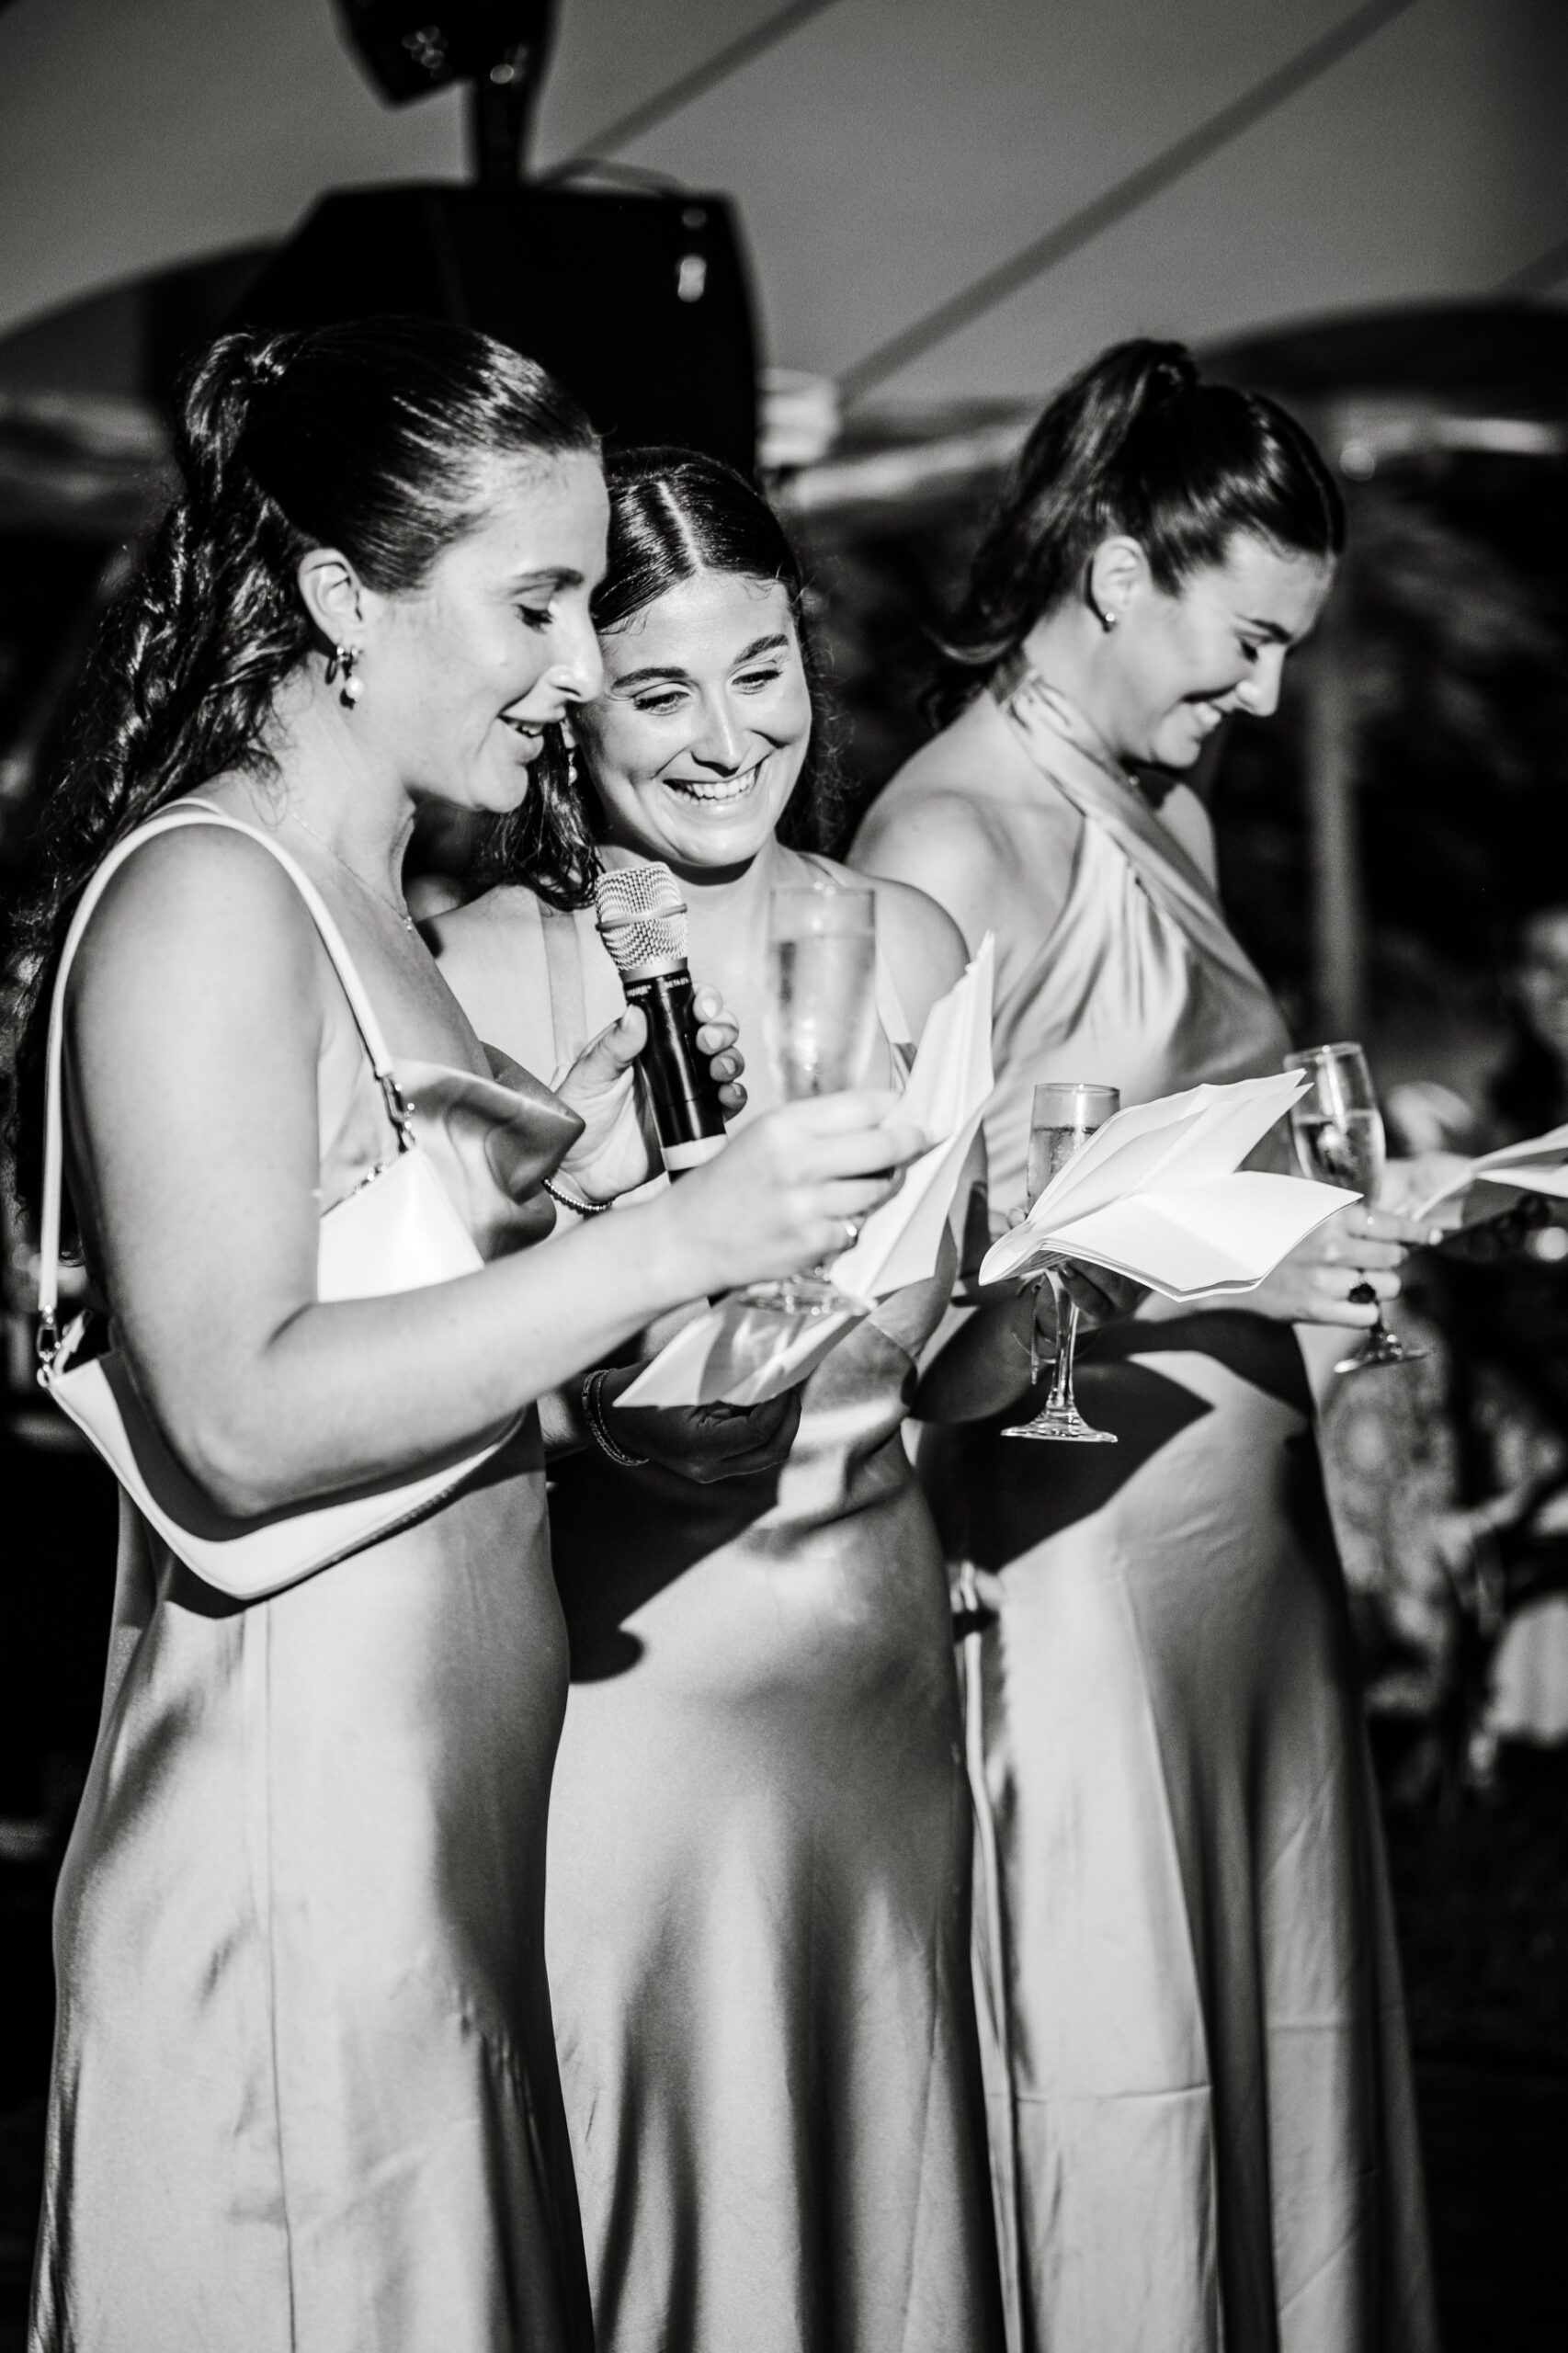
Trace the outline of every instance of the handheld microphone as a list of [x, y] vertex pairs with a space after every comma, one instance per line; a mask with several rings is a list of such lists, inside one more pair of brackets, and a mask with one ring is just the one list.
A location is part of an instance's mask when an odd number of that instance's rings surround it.
[[697, 1046], [693, 983], [687, 959], [687, 911], [675, 873], [661, 860], [607, 870], [596, 882], [597, 928], [621, 978], [627, 1002], [643, 1010], [649, 1035], [638, 1061], [651, 1103], [665, 1165], [673, 1176], [716, 1155], [725, 1142], [725, 1120], [717, 1085]]

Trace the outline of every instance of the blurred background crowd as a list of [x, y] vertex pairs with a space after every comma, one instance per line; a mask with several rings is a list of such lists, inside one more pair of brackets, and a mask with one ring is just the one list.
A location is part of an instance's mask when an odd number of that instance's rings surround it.
[[[933, 644], [991, 501], [1046, 390], [1115, 335], [1149, 332], [1191, 342], [1210, 372], [1276, 392], [1309, 424], [1345, 484], [1352, 537], [1326, 626], [1287, 672], [1279, 724], [1232, 722], [1205, 759], [1227, 906], [1301, 1038], [1360, 1037], [1372, 1057], [1396, 1151], [1475, 1153], [1568, 1121], [1568, 194], [1561, 159], [1568, 24], [1558, 0], [611, 0], [398, 9], [342, 1], [0, 0], [0, 890], [26, 869], [39, 779], [95, 616], [167, 494], [166, 397], [182, 361], [235, 315], [317, 317], [425, 301], [517, 338], [578, 388], [611, 436], [700, 439], [759, 469], [805, 557], [830, 665], [844, 832], [923, 735]], [[1387, 1798], [1451, 2344], [1547, 2343], [1553, 2203], [1568, 2185], [1568, 1212], [1507, 1221], [1485, 1252], [1423, 1260], [1399, 1313], [1429, 1350], [1419, 1369], [1347, 1382], [1325, 1405], [1326, 1453]], [[31, 1379], [31, 1236], [7, 1207], [0, 1671], [0, 2345], [24, 2284], [49, 2017], [47, 1890], [94, 1732], [113, 1549], [109, 1479], [41, 1405]], [[418, 840], [415, 868], [447, 895], [467, 850], [455, 819]], [[570, 248], [558, 283], [540, 278], [528, 234], [548, 210]], [[571, 322], [590, 291], [614, 347], [577, 348]], [[489, 42], [477, 94], [460, 69], [467, 39]], [[646, 290], [662, 269], [679, 309], [653, 315]]]

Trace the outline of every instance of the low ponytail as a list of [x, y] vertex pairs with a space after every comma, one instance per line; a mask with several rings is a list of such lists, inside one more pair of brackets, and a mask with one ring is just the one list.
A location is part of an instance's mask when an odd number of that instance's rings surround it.
[[1076, 593], [1095, 548], [1123, 532], [1142, 544], [1157, 585], [1170, 593], [1203, 563], [1221, 562], [1235, 531], [1252, 530], [1290, 552], [1332, 558], [1344, 546], [1344, 510], [1336, 483], [1304, 429], [1272, 400], [1204, 381], [1189, 352], [1180, 344], [1137, 339], [1110, 347], [1062, 388], [1042, 412], [1019, 454], [974, 560], [963, 600], [938, 642], [947, 663], [933, 699], [937, 719], [948, 719], [1022, 642], [1038, 620]]

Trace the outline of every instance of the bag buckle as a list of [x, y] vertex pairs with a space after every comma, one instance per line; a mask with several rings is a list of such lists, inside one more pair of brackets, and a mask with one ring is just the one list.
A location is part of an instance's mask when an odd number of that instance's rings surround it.
[[403, 1095], [394, 1074], [390, 1069], [377, 1074], [388, 1117], [396, 1135], [400, 1151], [415, 1149], [416, 1139], [412, 1124], [412, 1117], [416, 1108]]

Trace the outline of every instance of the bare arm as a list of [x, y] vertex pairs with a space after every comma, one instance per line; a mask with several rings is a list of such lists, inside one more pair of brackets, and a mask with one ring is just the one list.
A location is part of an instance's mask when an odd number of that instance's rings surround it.
[[109, 888], [74, 972], [68, 1007], [75, 1180], [97, 1263], [139, 1387], [176, 1451], [216, 1502], [244, 1514], [428, 1467], [463, 1449], [682, 1301], [809, 1261], [892, 1186], [871, 1172], [909, 1157], [919, 1141], [876, 1130], [885, 1097], [824, 1097], [815, 1120], [771, 1115], [668, 1196], [601, 1219], [460, 1280], [378, 1299], [321, 1304], [315, 1291], [319, 1222], [317, 1069], [333, 980], [297, 894], [268, 860], [224, 835], [152, 844]]

